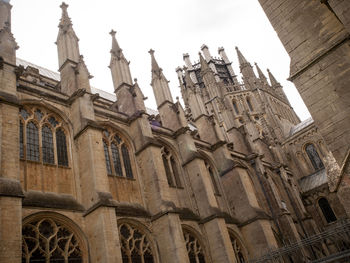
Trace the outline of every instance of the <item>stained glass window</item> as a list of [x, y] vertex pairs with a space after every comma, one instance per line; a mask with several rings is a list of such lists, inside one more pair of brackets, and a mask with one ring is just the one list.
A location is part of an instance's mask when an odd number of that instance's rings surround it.
[[47, 126], [44, 126], [42, 129], [42, 152], [43, 162], [45, 163], [54, 164], [54, 152], [53, 137], [51, 129]]
[[105, 141], [103, 141], [104, 151], [106, 164], [107, 172], [108, 174], [112, 174], [111, 164], [110, 162], [110, 158], [109, 154], [108, 147]]
[[314, 145], [312, 144], [307, 144], [305, 148], [307, 154], [313, 166], [316, 171], [324, 168], [324, 165], [320, 157], [319, 156], [317, 151]]
[[127, 147], [126, 147], [124, 143], [121, 147], [122, 153], [124, 164], [125, 171], [126, 173], [126, 177], [130, 178], [134, 178], [133, 177], [132, 171], [131, 164]]
[[115, 143], [112, 143], [111, 145], [112, 155], [114, 167], [115, 172], [117, 176], [123, 176], [121, 163], [120, 158], [119, 150]]
[[239, 114], [239, 112], [237, 104], [235, 101], [232, 102], [234, 110], [236, 114]]
[[20, 138], [19, 138], [20, 140], [20, 158], [23, 159], [24, 159], [24, 136], [23, 125], [22, 121], [19, 122], [20, 130], [20, 136], [19, 134]]
[[67, 149], [66, 136], [63, 130], [62, 129], [58, 129], [56, 132], [56, 137], [57, 155], [58, 165], [64, 166], [68, 166], [68, 160]]
[[26, 131], [27, 145], [27, 159], [33, 161], [40, 161], [39, 146], [39, 134], [37, 126], [32, 122], [29, 122], [27, 125]]

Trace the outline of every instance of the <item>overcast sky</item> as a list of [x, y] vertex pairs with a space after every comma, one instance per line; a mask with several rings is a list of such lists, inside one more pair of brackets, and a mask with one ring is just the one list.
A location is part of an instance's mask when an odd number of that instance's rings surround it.
[[[92, 86], [112, 93], [114, 89], [109, 68], [111, 37], [108, 33], [113, 29], [117, 31], [116, 37], [126, 57], [130, 62], [132, 77], [137, 79], [142, 90], [147, 97], [146, 106], [156, 109], [155, 101], [150, 84], [151, 80], [151, 63], [148, 49], [154, 49], [156, 58], [170, 84], [173, 97], [180, 96], [180, 92], [175, 67], [184, 65], [182, 58], [182, 53], [189, 53], [192, 61], [197, 61], [201, 45], [206, 44], [209, 48], [212, 56], [218, 56], [217, 48], [223, 46], [233, 64], [234, 69], [237, 75], [239, 71], [237, 58], [234, 47], [238, 46], [244, 55], [252, 63], [257, 62], [267, 76], [266, 68], [270, 69], [278, 81], [282, 84], [293, 107], [302, 121], [310, 116], [292, 83], [288, 81], [290, 59], [264, 13], [257, 0], [178, 0], [174, 1], [154, 0], [101, 0], [97, 1], [87, 0], [66, 0], [69, 6], [68, 11], [73, 23], [73, 27], [80, 40], [80, 51], [84, 58], [90, 73], [94, 77], [91, 81]], [[59, 0], [11, 0], [12, 7], [12, 31], [20, 48], [17, 52], [18, 57], [57, 72], [58, 66], [56, 40], [61, 12]]]

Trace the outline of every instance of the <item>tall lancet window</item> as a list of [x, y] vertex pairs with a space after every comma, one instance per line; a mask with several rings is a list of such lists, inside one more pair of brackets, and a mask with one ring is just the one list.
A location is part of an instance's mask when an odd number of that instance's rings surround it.
[[209, 173], [213, 188], [214, 192], [214, 194], [219, 195], [220, 193], [219, 194], [219, 190], [216, 180], [215, 175], [213, 171], [213, 169], [206, 161], [205, 163], [207, 170]]
[[249, 110], [252, 112], [254, 109], [251, 103], [251, 99], [248, 97], [247, 96], [246, 100]]
[[58, 129], [56, 132], [56, 137], [57, 153], [58, 165], [64, 166], [68, 166], [68, 160], [67, 149], [66, 136], [63, 130], [62, 129]]
[[233, 99], [232, 103], [235, 114], [239, 114], [239, 110], [237, 104], [238, 103], [234, 100]]
[[42, 129], [42, 146], [43, 162], [45, 163], [54, 164], [54, 154], [53, 135], [51, 130], [46, 124]]
[[64, 166], [68, 166], [67, 140], [63, 121], [58, 117], [56, 117], [45, 109], [40, 109], [35, 106], [33, 107], [26, 107], [26, 109], [22, 108], [19, 113], [20, 121], [20, 159], [38, 162], [42, 162], [44, 164], [56, 164], [56, 159], [58, 165]]
[[39, 133], [37, 125], [33, 122], [29, 122], [27, 125], [26, 129], [27, 149], [27, 159], [33, 161], [40, 161], [39, 146]]
[[333, 210], [329, 204], [328, 200], [325, 198], [320, 198], [318, 202], [318, 204], [323, 214], [325, 219], [326, 219], [327, 223], [330, 223], [336, 221], [337, 219], [333, 211]]
[[108, 174], [120, 177], [124, 177], [132, 179], [134, 178], [132, 160], [130, 156], [130, 148], [124, 139], [114, 132], [107, 130], [103, 130], [103, 143], [107, 172]]
[[309, 158], [312, 165], [316, 171], [320, 170], [324, 168], [324, 165], [314, 145], [310, 143], [305, 146], [305, 150]]
[[162, 158], [168, 183], [170, 187], [182, 187], [182, 185], [179, 172], [178, 164], [176, 161], [176, 159], [166, 146], [165, 148], [165, 145], [162, 149]]

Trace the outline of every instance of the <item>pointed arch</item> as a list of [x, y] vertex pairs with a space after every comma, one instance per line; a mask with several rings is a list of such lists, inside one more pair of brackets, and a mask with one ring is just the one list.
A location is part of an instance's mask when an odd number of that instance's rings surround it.
[[254, 110], [253, 106], [251, 102], [251, 98], [250, 97], [246, 97], [246, 100], [248, 107], [251, 112], [255, 111]]
[[131, 154], [133, 149], [127, 139], [121, 134], [113, 128], [109, 127], [105, 127], [102, 133], [103, 141], [104, 152], [106, 164], [107, 172], [110, 175], [132, 179], [134, 178], [134, 172], [135, 168], [133, 164], [133, 158]]
[[42, 263], [54, 261], [65, 263], [71, 262], [80, 263], [89, 263], [89, 248], [86, 237], [78, 225], [65, 216], [54, 212], [40, 212], [31, 215], [23, 219], [22, 228], [22, 262], [34, 262]]
[[184, 236], [185, 243], [188, 255], [189, 261], [191, 263], [208, 263], [209, 261], [206, 255], [207, 255], [203, 240], [200, 234], [195, 230], [193, 228], [186, 225], [182, 225], [182, 228]]
[[248, 256], [247, 251], [242, 240], [239, 236], [239, 235], [235, 233], [232, 229], [228, 229], [230, 239], [233, 251], [234, 251], [235, 258], [237, 263], [248, 263]]
[[201, 151], [199, 151], [199, 153], [203, 159], [205, 163], [206, 168], [209, 174], [213, 189], [215, 195], [220, 195], [219, 180], [218, 176], [217, 175], [218, 173], [213, 161], [208, 155]]
[[121, 247], [122, 261], [124, 263], [134, 262], [153, 263], [158, 263], [159, 261], [157, 253], [156, 244], [153, 238], [149, 229], [144, 225], [142, 223], [132, 219], [121, 219], [117, 220], [120, 243]]

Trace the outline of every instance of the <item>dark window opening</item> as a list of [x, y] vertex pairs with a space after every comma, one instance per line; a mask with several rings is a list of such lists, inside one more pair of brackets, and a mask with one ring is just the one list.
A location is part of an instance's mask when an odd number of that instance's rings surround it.
[[57, 151], [57, 155], [58, 165], [64, 166], [68, 166], [68, 158], [67, 149], [66, 136], [63, 130], [61, 129], [60, 129], [56, 131], [56, 139]]
[[314, 145], [312, 144], [307, 144], [305, 148], [307, 154], [313, 166], [316, 171], [320, 170], [324, 168], [324, 165]]
[[54, 153], [53, 136], [52, 132], [50, 128], [46, 126], [45, 125], [42, 129], [42, 150], [43, 162], [45, 163], [54, 164]]
[[38, 161], [40, 160], [39, 147], [39, 134], [37, 126], [32, 122], [29, 122], [27, 126], [26, 132], [27, 142], [27, 159], [33, 161]]
[[337, 219], [330, 205], [329, 204], [328, 200], [325, 198], [320, 198], [318, 202], [319, 207], [320, 207], [323, 214], [328, 224], [329, 223], [336, 221]]

